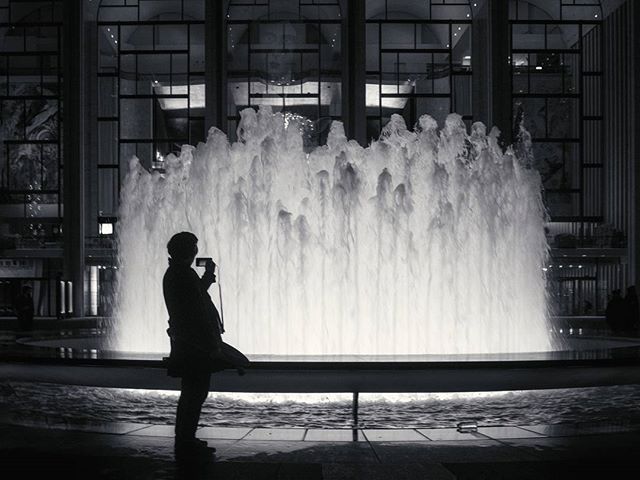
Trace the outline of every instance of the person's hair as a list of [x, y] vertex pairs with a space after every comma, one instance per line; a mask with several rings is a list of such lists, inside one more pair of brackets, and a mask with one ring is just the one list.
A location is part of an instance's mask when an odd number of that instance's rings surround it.
[[181, 232], [172, 236], [167, 245], [167, 249], [170, 256], [174, 259], [180, 260], [189, 258], [194, 252], [194, 248], [198, 241], [197, 237], [191, 232]]

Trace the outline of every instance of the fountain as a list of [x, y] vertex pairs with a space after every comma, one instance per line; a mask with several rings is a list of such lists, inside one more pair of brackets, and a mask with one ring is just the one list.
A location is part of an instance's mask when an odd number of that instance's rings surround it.
[[306, 153], [298, 119], [264, 109], [245, 109], [238, 130], [238, 142], [231, 144], [221, 131], [211, 128], [206, 144], [183, 147], [179, 156], [168, 155], [163, 172], [145, 170], [135, 158], [123, 185], [118, 233], [120, 275], [116, 300], [117, 325], [111, 343], [117, 351], [168, 352], [167, 317], [160, 284], [167, 265], [166, 241], [176, 232], [187, 230], [198, 235], [200, 255], [213, 257], [219, 265], [227, 333], [224, 340], [250, 354], [303, 355], [405, 355], [539, 352], [555, 349], [548, 328], [544, 273], [541, 269], [549, 253], [544, 233], [545, 215], [538, 172], [531, 168], [526, 132], [518, 152], [499, 148], [496, 129], [487, 135], [483, 124], [474, 123], [469, 134], [459, 115], [449, 115], [441, 131], [432, 117], [422, 116], [414, 132], [407, 129], [401, 116], [394, 115], [378, 139], [366, 148], [346, 139], [341, 122], [334, 122], [326, 144]]

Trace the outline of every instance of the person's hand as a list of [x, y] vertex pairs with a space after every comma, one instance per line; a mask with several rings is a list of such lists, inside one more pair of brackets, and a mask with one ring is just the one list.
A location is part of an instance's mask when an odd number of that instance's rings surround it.
[[207, 259], [205, 266], [205, 273], [211, 276], [212, 276], [214, 283], [216, 279], [215, 272], [216, 265], [215, 262], [211, 259]]

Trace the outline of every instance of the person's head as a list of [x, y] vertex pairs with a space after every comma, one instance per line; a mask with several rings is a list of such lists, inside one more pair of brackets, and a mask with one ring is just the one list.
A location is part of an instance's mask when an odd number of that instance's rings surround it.
[[198, 240], [194, 234], [190, 232], [181, 232], [172, 236], [167, 245], [168, 252], [173, 261], [189, 265], [193, 262], [198, 252], [197, 244]]
[[636, 293], [636, 289], [635, 285], [632, 285], [627, 288], [627, 293], [630, 294], [635, 295]]

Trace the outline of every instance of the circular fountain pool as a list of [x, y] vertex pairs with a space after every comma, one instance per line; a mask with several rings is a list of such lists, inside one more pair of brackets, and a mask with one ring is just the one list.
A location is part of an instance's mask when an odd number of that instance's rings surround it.
[[[561, 351], [502, 354], [448, 355], [341, 356], [250, 356], [252, 363], [245, 376], [240, 377], [232, 369], [215, 374], [211, 387], [212, 391], [233, 392], [272, 392], [303, 393], [352, 392], [390, 393], [399, 392], [448, 392], [501, 391], [618, 385], [640, 383], [640, 339], [571, 337], [566, 339], [567, 349]], [[66, 331], [54, 337], [23, 340], [21, 347], [13, 356], [4, 354], [6, 362], [0, 363], [0, 372], [8, 378], [101, 387], [179, 390], [179, 380], [167, 376], [160, 353], [119, 352], [101, 349], [103, 333], [96, 330], [93, 335], [82, 332]]]

